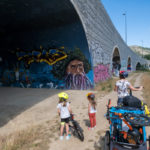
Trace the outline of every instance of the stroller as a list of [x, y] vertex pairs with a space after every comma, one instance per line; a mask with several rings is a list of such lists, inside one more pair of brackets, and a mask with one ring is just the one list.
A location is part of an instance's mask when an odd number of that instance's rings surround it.
[[[111, 101], [110, 99], [107, 106], [107, 110], [106, 117], [109, 122], [109, 131], [106, 131], [105, 137], [105, 141], [104, 150], [125, 150], [129, 149], [140, 150], [148, 150], [150, 149], [150, 135], [148, 139], [147, 139], [145, 126], [150, 126], [150, 119], [149, 117], [145, 115], [145, 110], [143, 107], [139, 108], [129, 107], [121, 107], [115, 106], [117, 107], [111, 107]], [[147, 147], [147, 141], [149, 146]]]

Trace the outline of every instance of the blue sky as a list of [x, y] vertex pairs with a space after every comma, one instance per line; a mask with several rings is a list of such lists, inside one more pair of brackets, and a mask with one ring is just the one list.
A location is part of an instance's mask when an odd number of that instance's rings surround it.
[[127, 27], [127, 43], [129, 46], [134, 45], [136, 45], [150, 48], [150, 0], [101, 0], [105, 8], [113, 23], [117, 30], [120, 34], [124, 41], [125, 39], [125, 16], [122, 15], [125, 11], [126, 13]]

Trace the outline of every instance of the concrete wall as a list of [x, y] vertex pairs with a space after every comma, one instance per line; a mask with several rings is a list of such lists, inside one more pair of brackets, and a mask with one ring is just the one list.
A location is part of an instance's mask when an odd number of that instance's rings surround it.
[[[103, 64], [103, 66], [106, 66], [106, 70], [109, 67], [109, 72], [112, 68], [112, 61], [113, 53], [116, 47], [118, 49], [120, 56], [122, 69], [125, 70], [127, 69], [127, 65], [128, 57], [132, 58], [131, 59], [131, 62], [132, 70], [135, 70], [137, 62], [139, 62], [142, 64], [146, 63], [146, 61], [135, 54], [124, 42], [112, 23], [109, 17], [100, 0], [71, 0], [74, 6], [80, 17], [82, 24], [83, 24], [87, 39], [90, 52], [92, 57], [93, 63], [93, 67], [97, 67], [101, 64]], [[107, 71], [105, 71], [104, 75], [105, 73], [108, 77], [108, 75]], [[95, 74], [97, 74], [97, 70], [96, 68]], [[101, 68], [100, 71], [101, 73]]]

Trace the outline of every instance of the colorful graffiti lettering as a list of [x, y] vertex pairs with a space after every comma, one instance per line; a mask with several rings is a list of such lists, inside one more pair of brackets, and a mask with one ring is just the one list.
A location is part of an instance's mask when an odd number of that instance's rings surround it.
[[94, 68], [94, 79], [95, 83], [99, 83], [97, 82], [108, 80], [106, 79], [110, 78], [109, 68], [109, 64], [105, 65], [104, 64], [100, 64], [95, 67]]
[[50, 49], [49, 51], [45, 50], [40, 51], [36, 50], [32, 51], [33, 52], [29, 52], [21, 51], [16, 53], [17, 56], [19, 61], [23, 61], [29, 65], [34, 62], [38, 62], [39, 63], [44, 62], [50, 65], [52, 65], [56, 63], [56, 62], [66, 58], [67, 56], [67, 55], [63, 50], [57, 49]]

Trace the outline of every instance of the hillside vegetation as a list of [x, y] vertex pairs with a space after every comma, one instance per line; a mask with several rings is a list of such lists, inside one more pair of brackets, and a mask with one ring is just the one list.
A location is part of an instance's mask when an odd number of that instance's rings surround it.
[[144, 55], [142, 56], [146, 55], [150, 55], [150, 48], [149, 48], [138, 46], [134, 45], [136, 46], [129, 46], [131, 49], [132, 50], [136, 53], [141, 56]]

